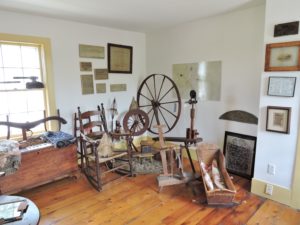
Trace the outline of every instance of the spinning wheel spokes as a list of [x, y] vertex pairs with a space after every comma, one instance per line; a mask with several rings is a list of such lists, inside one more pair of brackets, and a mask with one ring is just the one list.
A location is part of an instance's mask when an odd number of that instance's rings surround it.
[[161, 74], [152, 74], [144, 80], [139, 88], [137, 95], [137, 101], [140, 108], [146, 111], [149, 116], [150, 120], [150, 124], [148, 130], [153, 133], [157, 133], [156, 129], [152, 129], [154, 125], [161, 125], [160, 121], [167, 126], [167, 130], [164, 132], [166, 133], [173, 129], [177, 122], [180, 116], [181, 110], [181, 101], [179, 92], [177, 87], [173, 80], [171, 80], [168, 76]]
[[123, 121], [123, 126], [125, 131], [130, 133], [131, 135], [136, 136], [143, 134], [147, 129], [149, 125], [149, 118], [147, 114], [143, 111], [139, 109], [133, 109], [135, 110], [131, 110], [125, 114]]

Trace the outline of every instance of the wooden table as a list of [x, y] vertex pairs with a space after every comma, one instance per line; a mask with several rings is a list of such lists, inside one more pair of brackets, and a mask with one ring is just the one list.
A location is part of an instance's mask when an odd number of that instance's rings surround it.
[[26, 198], [18, 196], [1, 195], [0, 198], [0, 203], [4, 203], [9, 202], [21, 200], [26, 200], [28, 204], [28, 207], [26, 213], [23, 214], [23, 216], [22, 220], [20, 220], [13, 222], [7, 224], [10, 225], [35, 225], [39, 224], [40, 217], [40, 213], [38, 207], [30, 200]]

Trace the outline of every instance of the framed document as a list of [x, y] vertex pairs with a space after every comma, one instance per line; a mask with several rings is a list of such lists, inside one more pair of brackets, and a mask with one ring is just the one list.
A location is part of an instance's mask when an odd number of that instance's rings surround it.
[[290, 130], [290, 120], [291, 108], [289, 107], [267, 106], [267, 119], [266, 130], [269, 131], [283, 133], [288, 134]]
[[252, 136], [225, 131], [225, 135], [224, 148], [223, 150], [225, 155], [226, 169], [231, 173], [250, 179], [253, 177], [254, 166], [256, 146], [256, 137]]
[[296, 81], [296, 77], [271, 77], [273, 76], [269, 77], [268, 89], [268, 93], [267, 94], [271, 96], [294, 97], [292, 96], [294, 96]]
[[95, 46], [89, 45], [79, 44], [79, 57], [84, 58], [97, 58], [104, 59], [104, 55], [105, 51], [104, 52], [104, 47], [100, 46]]
[[120, 45], [108, 43], [108, 72], [111, 73], [132, 73], [132, 54], [133, 48], [130, 46]]

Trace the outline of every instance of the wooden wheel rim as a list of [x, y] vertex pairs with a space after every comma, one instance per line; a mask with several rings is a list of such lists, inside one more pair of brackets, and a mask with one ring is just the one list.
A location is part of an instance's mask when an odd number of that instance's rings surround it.
[[[163, 118], [163, 122], [166, 126], [166, 131], [163, 133], [167, 133], [173, 129], [177, 123], [180, 117], [181, 111], [181, 100], [179, 91], [175, 83], [172, 79], [167, 76], [163, 74], [153, 74], [144, 79], [139, 88], [137, 94], [137, 101], [140, 108], [143, 109], [143, 107], [152, 107], [147, 113], [149, 117], [150, 123], [148, 129], [151, 133], [158, 134], [157, 129], [153, 130], [153, 121], [155, 116], [156, 124], [160, 126], [160, 122], [155, 115], [151, 117], [150, 116], [151, 111], [157, 111], [159, 115]], [[171, 90], [174, 90], [176, 95], [174, 101], [163, 103], [161, 102], [163, 99]], [[176, 114], [171, 112], [170, 110], [166, 110], [166, 108], [161, 106], [163, 105], [171, 104], [175, 104], [173, 103], [177, 104], [177, 110]], [[169, 114], [174, 117], [174, 121], [169, 125], [163, 113], [169, 113]], [[161, 93], [164, 84], [170, 85], [170, 89], [168, 87], [166, 93]], [[148, 103], [147, 105], [141, 105], [141, 98], [145, 98]], [[146, 88], [150, 94], [150, 96], [146, 96], [142, 93]], [[151, 87], [155, 90], [151, 92], [151, 88], [149, 86], [151, 80], [153, 81], [154, 87]], [[162, 80], [161, 85], [156, 82], [157, 80]], [[159, 87], [158, 94], [156, 89]], [[158, 87], [155, 86], [158, 85]]]

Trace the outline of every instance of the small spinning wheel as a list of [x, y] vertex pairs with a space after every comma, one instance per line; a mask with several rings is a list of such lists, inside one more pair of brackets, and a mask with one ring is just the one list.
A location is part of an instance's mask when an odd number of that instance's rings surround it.
[[148, 128], [149, 131], [155, 134], [158, 134], [154, 128], [155, 123], [157, 125], [164, 124], [166, 127], [164, 133], [171, 131], [175, 126], [179, 119], [181, 111], [181, 100], [180, 96], [179, 91], [174, 81], [167, 76], [162, 74], [152, 74], [145, 79], [142, 83], [138, 90], [137, 97], [137, 101], [140, 108], [146, 111], [150, 119], [150, 124]]
[[142, 134], [148, 129], [149, 123], [149, 118], [147, 114], [142, 110], [138, 109], [135, 109], [128, 111], [125, 115], [123, 119], [123, 125], [125, 132], [129, 132], [132, 136], [137, 136]]

